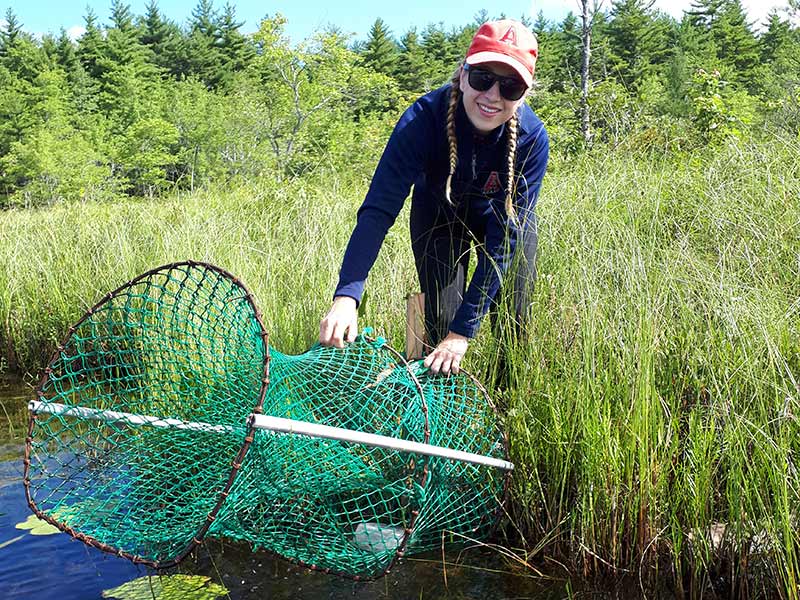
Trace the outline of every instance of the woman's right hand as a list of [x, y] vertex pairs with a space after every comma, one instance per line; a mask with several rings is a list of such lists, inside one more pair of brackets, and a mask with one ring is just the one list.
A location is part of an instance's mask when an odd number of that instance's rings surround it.
[[355, 341], [358, 332], [357, 323], [357, 309], [356, 300], [348, 296], [336, 296], [330, 309], [320, 324], [319, 342], [324, 346], [333, 346], [343, 349], [345, 341], [349, 343]]

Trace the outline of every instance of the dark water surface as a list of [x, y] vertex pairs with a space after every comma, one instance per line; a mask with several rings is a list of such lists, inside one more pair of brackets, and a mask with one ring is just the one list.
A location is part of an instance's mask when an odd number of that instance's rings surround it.
[[531, 577], [529, 572], [517, 571], [495, 553], [473, 550], [461, 554], [449, 552], [444, 563], [440, 554], [408, 558], [395, 567], [389, 575], [375, 582], [358, 583], [296, 567], [261, 552], [253, 552], [246, 546], [210, 541], [164, 578], [176, 573], [203, 576], [227, 589], [227, 593], [194, 596], [189, 592], [156, 593], [160, 579], [152, 571], [87, 546], [63, 533], [39, 536], [14, 527], [32, 515], [26, 504], [22, 482], [24, 441], [27, 430], [27, 403], [32, 397], [32, 390], [18, 381], [0, 376], [0, 600], [30, 599], [85, 600], [103, 598], [103, 592], [139, 578], [153, 576], [144, 586], [126, 600], [209, 600], [214, 597], [238, 599], [431, 599], [475, 600], [514, 599], [554, 600], [572, 595], [567, 582]]

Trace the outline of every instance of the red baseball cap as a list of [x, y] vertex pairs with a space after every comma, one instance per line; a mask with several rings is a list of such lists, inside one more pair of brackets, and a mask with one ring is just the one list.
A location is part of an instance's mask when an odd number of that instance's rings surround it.
[[476, 65], [489, 62], [497, 62], [505, 64], [513, 68], [529, 87], [532, 83], [536, 60], [538, 56], [538, 43], [533, 33], [520, 22], [507, 19], [484, 23], [475, 34], [466, 55], [466, 63], [470, 65]]

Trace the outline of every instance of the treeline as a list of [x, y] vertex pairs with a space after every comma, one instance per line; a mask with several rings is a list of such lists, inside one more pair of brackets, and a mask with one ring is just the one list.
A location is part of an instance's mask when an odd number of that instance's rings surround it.
[[[134, 15], [122, 0], [113, 0], [107, 24], [90, 11], [84, 16], [85, 31], [76, 42], [64, 32], [35, 39], [9, 8], [0, 35], [0, 206], [33, 206], [64, 200], [81, 200], [129, 195], [155, 196], [169, 191], [241, 179], [291, 176], [326, 165], [370, 171], [398, 113], [416, 96], [449, 80], [479, 23], [498, 15], [478, 14], [470, 24], [449, 29], [437, 24], [408, 30], [397, 39], [381, 19], [376, 20], [367, 39], [355, 42], [334, 27], [295, 44], [287, 38], [280, 14], [263, 19], [256, 33], [246, 34], [232, 4], [217, 9], [210, 0], [200, 0], [185, 24], [172, 23], [151, 0], [144, 15]], [[800, 132], [800, 31], [789, 19], [799, 8], [793, 0], [781, 11], [773, 11], [757, 33], [738, 0], [697, 0], [679, 21], [654, 9], [652, 0], [613, 0], [607, 8], [592, 15], [589, 96], [591, 143], [662, 151], [687, 150], [730, 136], [755, 135], [775, 127]], [[587, 145], [579, 121], [583, 26], [575, 14], [556, 24], [540, 17], [527, 23], [539, 36], [538, 86], [530, 101], [547, 126], [557, 152], [575, 152]]]

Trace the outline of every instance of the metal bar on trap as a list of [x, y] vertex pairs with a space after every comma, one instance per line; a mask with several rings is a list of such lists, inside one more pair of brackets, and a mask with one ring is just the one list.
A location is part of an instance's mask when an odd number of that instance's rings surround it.
[[[255, 428], [274, 432], [301, 435], [403, 451], [508, 470], [513, 470], [514, 466], [510, 461], [423, 443], [325, 425], [265, 415], [253, 414], [251, 417]], [[148, 425], [154, 427], [225, 433], [235, 431], [233, 426], [217, 425], [115, 411], [68, 406], [63, 404], [37, 401], [31, 401], [28, 408], [35, 414], [44, 413], [63, 416], [78, 417], [111, 422], [122, 422], [132, 425]]]

